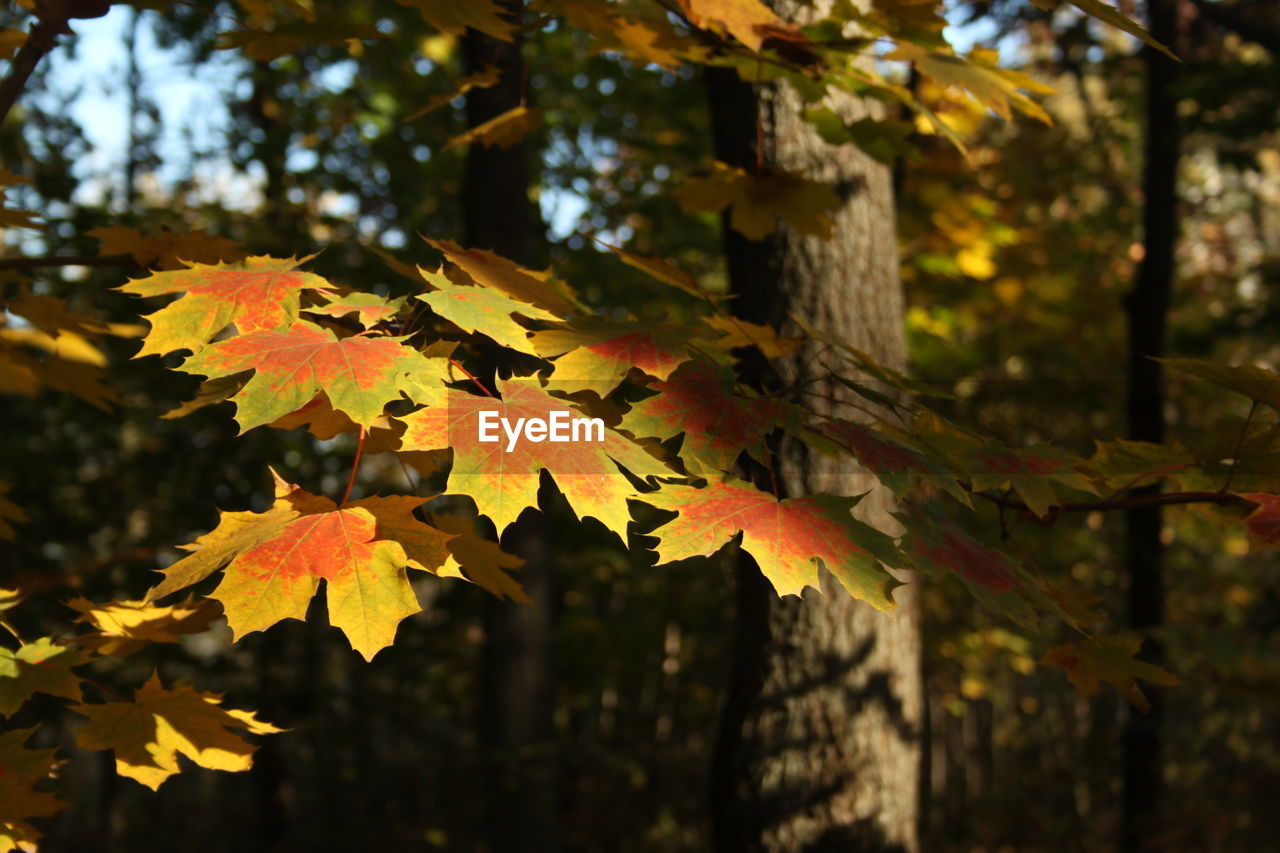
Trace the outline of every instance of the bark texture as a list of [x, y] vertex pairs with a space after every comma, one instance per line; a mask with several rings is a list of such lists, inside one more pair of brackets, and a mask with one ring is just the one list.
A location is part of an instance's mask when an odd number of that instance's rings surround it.
[[[779, 599], [748, 557], [739, 568], [737, 645], [712, 778], [713, 829], [718, 851], [917, 851], [923, 703], [918, 602], [909, 588], [899, 589], [897, 616], [887, 616], [848, 596], [834, 579], [824, 573], [822, 593]], [[784, 84], [761, 85], [756, 92], [727, 75], [713, 73], [710, 85], [717, 157], [746, 167], [755, 162], [756, 119], [761, 120], [766, 162], [835, 186], [844, 200], [831, 241], [802, 236], [784, 226], [773, 240], [753, 243], [726, 229], [725, 240], [736, 310], [745, 319], [784, 327], [793, 313], [893, 367], [903, 363], [902, 304], [890, 170], [849, 146], [828, 146], [802, 121], [800, 97]], [[811, 455], [798, 443], [784, 441], [777, 455], [778, 488], [784, 495], [823, 491], [852, 495], [864, 492], [876, 481], [852, 462]], [[802, 382], [827, 371], [811, 347], [780, 365], [780, 376], [760, 367], [761, 384]], [[836, 382], [809, 383], [804, 402], [816, 411], [858, 417], [844, 402], [848, 392]], [[883, 488], [859, 506], [861, 518], [891, 533], [898, 532]], [[851, 118], [868, 108], [850, 97], [830, 104]]]
[[[558, 774], [554, 748], [553, 593], [546, 521], [528, 511], [502, 536], [503, 547], [527, 560], [519, 577], [532, 602], [528, 606], [490, 596], [485, 603], [480, 725], [486, 759], [485, 828], [490, 853], [548, 853], [558, 848]], [[504, 149], [472, 145], [466, 162], [464, 210], [465, 240], [469, 247], [485, 249], [530, 266], [541, 237], [537, 213], [530, 198], [530, 152], [526, 143]], [[468, 126], [474, 127], [520, 104], [525, 73], [520, 44], [503, 43], [473, 30], [467, 33], [465, 47], [469, 73], [496, 64], [502, 74], [497, 86], [472, 90], [467, 97]], [[509, 17], [517, 18], [523, 5], [517, 0], [501, 3]]]

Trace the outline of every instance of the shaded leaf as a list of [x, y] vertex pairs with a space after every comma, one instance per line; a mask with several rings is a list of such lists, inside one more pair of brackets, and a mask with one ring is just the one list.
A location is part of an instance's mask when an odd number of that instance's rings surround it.
[[709, 176], [688, 178], [671, 192], [686, 213], [718, 212], [730, 208], [729, 225], [751, 240], [761, 240], [775, 231], [779, 217], [802, 234], [829, 239], [834, 223], [831, 215], [843, 205], [839, 196], [827, 185], [772, 168], [757, 174], [716, 161]]
[[89, 230], [85, 233], [101, 242], [99, 255], [127, 254], [132, 256], [141, 267], [163, 270], [179, 270], [194, 264], [216, 264], [220, 262], [239, 262], [246, 254], [235, 241], [209, 234], [203, 229], [181, 234], [163, 228], [157, 232], [146, 234], [134, 228], [116, 225]]
[[114, 750], [117, 774], [133, 779], [154, 790], [180, 770], [178, 756], [182, 755], [204, 768], [236, 772], [250, 769], [255, 747], [244, 740], [239, 733], [272, 734], [283, 730], [260, 721], [251, 713], [221, 708], [221, 695], [201, 692], [185, 687], [165, 689], [155, 673], [136, 693], [133, 700], [79, 705], [73, 710], [89, 719], [77, 732], [76, 739], [80, 747], [92, 750]]
[[514, 107], [499, 115], [482, 123], [447, 141], [441, 150], [460, 146], [477, 145], [506, 149], [521, 143], [527, 135], [541, 124], [542, 110], [521, 105]]
[[1110, 684], [1128, 701], [1144, 713], [1150, 710], [1150, 704], [1135, 679], [1166, 686], [1180, 684], [1179, 680], [1165, 669], [1134, 659], [1142, 644], [1141, 638], [1124, 635], [1114, 635], [1088, 640], [1081, 643], [1070, 643], [1054, 646], [1047, 650], [1040, 663], [1063, 668], [1072, 684], [1086, 696], [1096, 695], [1100, 683]]

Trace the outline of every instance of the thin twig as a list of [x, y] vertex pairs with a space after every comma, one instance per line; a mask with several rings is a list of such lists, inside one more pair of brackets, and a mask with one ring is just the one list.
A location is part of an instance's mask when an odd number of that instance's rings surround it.
[[472, 374], [456, 360], [449, 359], [450, 364], [457, 368], [460, 371], [484, 393], [488, 396], [496, 399], [497, 395], [490, 390], [478, 379]]
[[366, 427], [362, 426], [360, 428], [356, 452], [351, 471], [340, 505], [345, 505], [350, 495], [354, 484], [361, 459], [367, 433]]
[[1258, 400], [1254, 399], [1241, 430], [1235, 449], [1232, 455], [1231, 466], [1221, 491], [1228, 492], [1239, 462], [1240, 452], [1243, 446], [1250, 424], [1259, 404]]

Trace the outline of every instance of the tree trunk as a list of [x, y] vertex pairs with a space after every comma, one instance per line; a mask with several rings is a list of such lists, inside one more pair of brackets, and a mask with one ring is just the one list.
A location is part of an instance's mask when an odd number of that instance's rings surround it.
[[[711, 800], [713, 833], [719, 851], [917, 851], [922, 747], [922, 683], [918, 601], [910, 587], [897, 590], [897, 617], [884, 615], [850, 596], [824, 571], [822, 595], [810, 589], [801, 597], [778, 598], [749, 557], [738, 570], [738, 617], [735, 656], [713, 767]], [[792, 313], [894, 367], [904, 363], [902, 309], [890, 171], [850, 146], [834, 147], [822, 142], [802, 120], [800, 97], [785, 84], [760, 85], [756, 95], [730, 73], [710, 72], [713, 134], [718, 159], [751, 167], [759, 117], [767, 163], [834, 185], [844, 200], [831, 241], [799, 235], [784, 226], [774, 239], [753, 243], [725, 228], [725, 246], [736, 311], [746, 320], [781, 326]], [[875, 480], [851, 461], [811, 455], [798, 443], [784, 441], [777, 454], [776, 473], [782, 495], [826, 491], [849, 495], [866, 492]], [[805, 385], [819, 396], [804, 397], [811, 409], [853, 418], [857, 413], [842, 403], [848, 391], [833, 381]], [[802, 382], [826, 370], [809, 347], [780, 365], [784, 383]], [[885, 489], [878, 489], [858, 507], [863, 520], [896, 534]], [[849, 97], [832, 105], [849, 116], [866, 114], [866, 106]]]
[[[1160, 364], [1152, 359], [1162, 356], [1175, 267], [1174, 260], [1178, 226], [1176, 179], [1180, 147], [1176, 97], [1173, 88], [1178, 63], [1149, 47], [1145, 51], [1147, 73], [1143, 217], [1144, 253], [1133, 290], [1126, 301], [1129, 341], [1127, 414], [1130, 439], [1158, 443], [1164, 438], [1163, 394]], [[1145, 841], [1156, 827], [1164, 787], [1161, 736], [1163, 701], [1158, 687], [1146, 688], [1152, 709], [1144, 715], [1130, 708], [1123, 734], [1123, 801], [1120, 850], [1131, 853], [1145, 849]], [[1128, 568], [1128, 620], [1133, 629], [1147, 633], [1163, 623], [1163, 548], [1160, 538], [1163, 517], [1159, 507], [1129, 509], [1125, 514]], [[1151, 33], [1161, 43], [1173, 46], [1177, 39], [1178, 0], [1150, 0], [1147, 4]], [[1158, 640], [1150, 640], [1145, 647], [1144, 659], [1159, 665], [1165, 656]]]
[[[526, 560], [520, 578], [532, 602], [528, 606], [490, 596], [485, 603], [480, 722], [486, 769], [485, 832], [490, 853], [546, 853], [557, 849], [558, 784], [554, 753], [554, 686], [552, 666], [553, 597], [545, 521], [527, 513], [503, 535], [503, 546]], [[530, 147], [523, 143], [504, 149], [472, 145], [466, 163], [464, 204], [465, 241], [469, 247], [487, 249], [517, 262], [531, 264], [539, 236], [537, 215], [530, 198]], [[497, 64], [502, 76], [497, 86], [471, 90], [466, 101], [468, 126], [476, 126], [520, 104], [525, 77], [520, 45], [502, 42], [471, 30], [464, 41], [469, 74]], [[519, 17], [521, 2], [502, 3], [510, 17]]]

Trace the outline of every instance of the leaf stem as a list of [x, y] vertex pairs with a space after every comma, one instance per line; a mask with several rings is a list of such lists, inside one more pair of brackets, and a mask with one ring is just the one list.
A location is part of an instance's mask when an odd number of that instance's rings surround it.
[[359, 465], [361, 460], [367, 432], [365, 427], [361, 426], [359, 432], [358, 440], [355, 457], [353, 462], [351, 471], [340, 505], [345, 505], [351, 493], [356, 477]]
[[497, 399], [497, 395], [490, 390], [478, 379], [464, 367], [461, 363], [454, 359], [449, 359], [450, 364], [457, 368], [461, 372], [487, 396]]
[[1248, 429], [1259, 404], [1258, 400], [1254, 399], [1241, 430], [1232, 458], [1231, 465], [1225, 482], [1221, 490], [1224, 493], [1228, 492], [1238, 465], [1240, 453], [1247, 435]]

